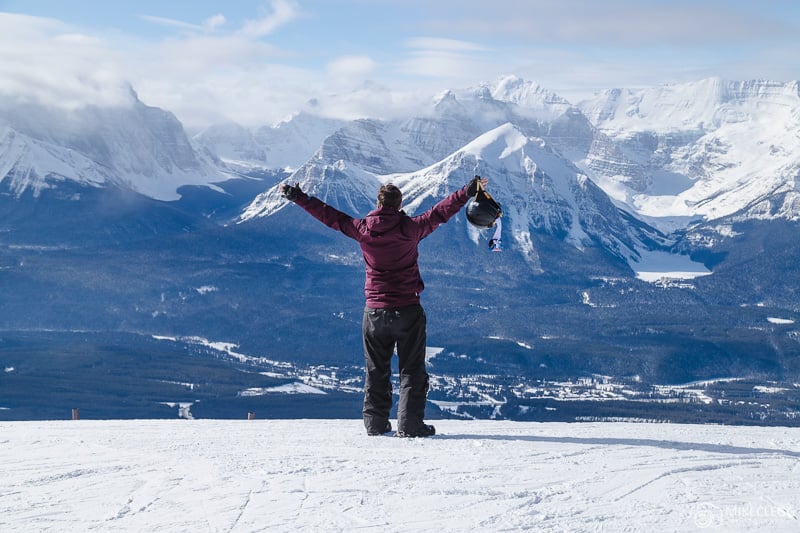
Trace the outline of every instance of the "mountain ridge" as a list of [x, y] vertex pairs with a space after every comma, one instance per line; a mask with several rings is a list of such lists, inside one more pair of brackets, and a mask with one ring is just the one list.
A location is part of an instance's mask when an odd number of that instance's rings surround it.
[[[309, 114], [293, 125], [309, 124], [304, 140], [320, 135], [319, 145], [278, 146], [273, 152], [294, 156], [292, 166], [273, 169], [253, 130], [230, 129], [256, 159], [242, 160], [237, 152], [219, 155], [186, 134], [170, 113], [135, 103], [124, 109], [86, 109], [60, 115], [51, 132], [40, 116], [27, 129], [0, 116], [10, 158], [1, 160], [0, 169], [18, 168], [0, 180], [0, 349], [8, 368], [2, 388], [13, 392], [11, 417], [65, 399], [62, 381], [108, 405], [108, 412], [161, 413], [164, 390], [220, 414], [257, 400], [235, 397], [237, 384], [268, 387], [289, 368], [338, 389], [341, 401], [330, 412], [355, 402], [363, 374], [359, 333], [363, 299], [363, 266], [357, 244], [325, 227], [279, 197], [277, 185], [288, 180], [355, 217], [372, 210], [378, 185], [392, 179], [404, 189], [408, 213], [419, 213], [478, 174], [490, 178], [490, 191], [504, 205], [504, 253], [489, 252], [487, 232], [472, 228], [461, 213], [420, 243], [420, 268], [425, 281], [430, 343], [439, 350], [431, 362], [432, 398], [446, 406], [458, 402], [460, 416], [522, 418], [643, 415], [672, 419], [783, 423], [794, 422], [800, 331], [796, 287], [800, 286], [792, 131], [770, 140], [771, 130], [749, 132], [772, 115], [792, 121], [797, 110], [748, 99], [749, 121], [725, 121], [714, 132], [645, 130], [622, 135], [595, 126], [580, 109], [529, 82], [507, 79], [500, 83], [442, 93], [415, 115], [391, 120], [363, 119], [333, 125]], [[553, 396], [584, 385], [599, 397], [619, 389], [619, 402], [554, 403]], [[212, 339], [249, 356], [243, 368], [224, 353], [190, 342], [154, 343], [154, 339]], [[660, 385], [732, 378], [693, 396], [662, 391]], [[792, 101], [791, 90], [749, 88], [750, 93]], [[766, 408], [753, 386], [781, 388]], [[677, 208], [643, 215], [650, 197]], [[752, 166], [772, 173], [759, 181], [741, 170]], [[187, 178], [173, 169], [200, 168]], [[737, 151], [741, 139], [756, 155]], [[187, 374], [196, 364], [204, 370], [190, 379]]]
[[72, 180], [93, 186], [113, 185], [126, 187], [155, 199], [168, 201], [179, 199], [177, 189], [186, 185], [204, 185], [213, 187], [213, 183], [230, 179], [233, 175], [216, 164], [212, 157], [194, 150], [181, 124], [172, 113], [143, 104], [133, 92], [129, 106], [90, 106], [67, 110], [30, 104], [0, 105], [0, 155], [1, 182], [8, 177], [17, 196], [29, 188], [37, 195], [44, 188], [60, 181]]

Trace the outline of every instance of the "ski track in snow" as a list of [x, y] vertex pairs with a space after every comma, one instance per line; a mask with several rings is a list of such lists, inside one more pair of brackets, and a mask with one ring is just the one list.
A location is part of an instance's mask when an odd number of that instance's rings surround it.
[[578, 424], [435, 420], [439, 435], [425, 440], [366, 436], [359, 420], [270, 420], [240, 421], [197, 420], [99, 421], [0, 422], [0, 531], [238, 531], [667, 531], [800, 531], [800, 429], [657, 424], [597, 423]]

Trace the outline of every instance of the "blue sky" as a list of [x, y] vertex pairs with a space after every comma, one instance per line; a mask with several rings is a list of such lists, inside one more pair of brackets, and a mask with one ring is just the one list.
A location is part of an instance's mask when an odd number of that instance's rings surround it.
[[704, 78], [796, 80], [800, 78], [800, 3], [793, 0], [480, 0], [281, 0], [213, 2], [204, 0], [114, 2], [107, 0], [0, 0], [0, 99], [23, 98], [70, 107], [88, 102], [111, 105], [125, 99], [129, 83], [144, 103], [173, 111], [190, 129], [226, 119], [249, 125], [273, 123], [315, 102], [315, 111], [334, 117], [391, 116], [446, 89], [468, 87], [511, 74], [531, 80], [575, 102], [600, 89], [686, 82]]

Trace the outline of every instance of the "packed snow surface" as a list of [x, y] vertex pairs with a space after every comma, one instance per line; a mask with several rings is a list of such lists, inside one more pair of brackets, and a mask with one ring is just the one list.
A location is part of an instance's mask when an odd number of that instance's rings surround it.
[[800, 429], [633, 423], [525, 423], [501, 421], [434, 421], [439, 435], [424, 440], [366, 436], [359, 420], [201, 420], [3, 422], [0, 426], [0, 531], [382, 531], [436, 532], [459, 531], [800, 531]]

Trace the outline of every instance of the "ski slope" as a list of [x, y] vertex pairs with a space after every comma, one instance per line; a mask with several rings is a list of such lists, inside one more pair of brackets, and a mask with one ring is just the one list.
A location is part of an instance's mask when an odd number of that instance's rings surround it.
[[365, 436], [360, 420], [198, 420], [98, 421], [0, 422], [0, 531], [157, 531], [161, 532], [342, 531], [448, 532], [453, 531], [800, 531], [800, 429], [630, 423], [522, 423], [494, 421], [434, 421], [440, 434], [428, 440]]

